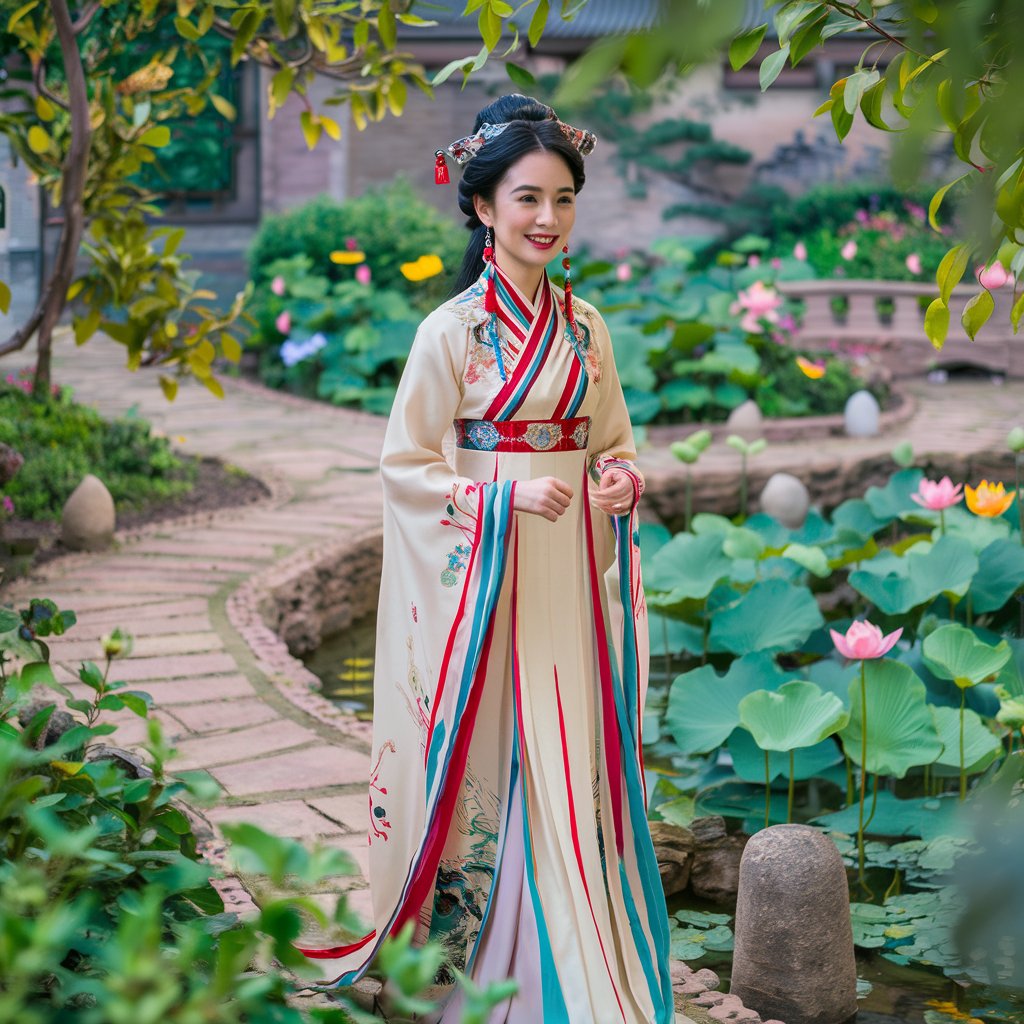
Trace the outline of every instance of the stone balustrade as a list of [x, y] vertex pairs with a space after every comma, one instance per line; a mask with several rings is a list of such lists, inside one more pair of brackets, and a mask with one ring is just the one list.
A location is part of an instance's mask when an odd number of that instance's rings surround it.
[[[992, 291], [996, 309], [972, 342], [960, 324], [960, 314], [968, 299], [978, 291], [975, 285], [960, 285], [952, 292], [950, 327], [946, 345], [937, 352], [924, 333], [924, 310], [937, 293], [933, 283], [838, 279], [778, 282], [778, 290], [788, 298], [801, 301], [805, 307], [793, 343], [803, 348], [836, 347], [840, 353], [866, 345], [896, 377], [918, 376], [932, 369], [971, 366], [1013, 377], [1024, 377], [1024, 338], [1015, 337], [1010, 319], [1014, 289], [1006, 287]], [[837, 314], [835, 308], [837, 298], [843, 300], [845, 311]]]

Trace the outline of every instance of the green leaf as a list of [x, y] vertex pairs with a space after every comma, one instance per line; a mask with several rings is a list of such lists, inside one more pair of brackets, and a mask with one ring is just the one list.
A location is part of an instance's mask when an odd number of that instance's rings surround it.
[[29, 662], [21, 668], [20, 675], [22, 683], [26, 686], [36, 686], [40, 685], [49, 686], [56, 684], [56, 678], [48, 662]]
[[958, 245], [951, 248], [943, 257], [936, 272], [936, 282], [939, 288], [942, 300], [948, 304], [952, 291], [962, 278], [967, 267], [970, 253], [968, 246]]
[[289, 95], [297, 71], [291, 67], [285, 67], [275, 73], [271, 81], [270, 92], [275, 107], [283, 106]]
[[786, 752], [799, 748], [814, 746], [844, 727], [849, 722], [849, 715], [838, 696], [824, 692], [813, 683], [799, 680], [784, 683], [777, 691], [760, 690], [743, 698], [738, 705], [740, 724], [750, 732], [758, 746], [763, 750]]
[[309, 110], [303, 110], [300, 116], [300, 125], [308, 149], [313, 150], [316, 146], [321, 136], [323, 129], [318, 119], [314, 120], [314, 116]]
[[1012, 656], [1012, 650], [1004, 639], [995, 648], [979, 640], [971, 630], [957, 624], [949, 624], [941, 627], [928, 635], [923, 641], [922, 652], [924, 663], [931, 672], [939, 678], [954, 681], [959, 688], [967, 688], [977, 685], [998, 673]]
[[963, 597], [978, 569], [979, 563], [969, 543], [963, 539], [946, 535], [930, 546], [923, 544], [914, 545], [902, 558], [885, 549], [848, 576], [849, 584], [887, 615], [902, 614], [930, 602], [942, 594]]
[[[945, 196], [954, 186], [967, 177], [967, 173], [939, 188], [934, 194], [929, 204], [928, 211], [928, 221], [932, 228], [937, 231], [942, 230], [937, 220], [937, 215]], [[923, 69], [919, 68], [914, 74], [919, 73]]]
[[51, 138], [48, 132], [39, 125], [32, 125], [29, 129], [27, 135], [27, 141], [30, 149], [35, 153], [40, 155], [48, 151], [51, 143]]
[[[764, 751], [758, 746], [750, 733], [745, 728], [737, 728], [729, 737], [727, 747], [733, 762], [733, 769], [740, 778], [746, 781], [763, 785], [765, 780], [765, 764]], [[813, 746], [796, 749], [793, 753], [793, 772], [795, 780], [803, 780], [824, 775], [826, 771], [844, 760], [839, 743], [832, 739], [827, 739]], [[770, 781], [780, 778], [789, 779], [789, 753], [770, 751], [769, 756], [768, 776]]]
[[[958, 814], [959, 802], [956, 797], [934, 798], [900, 799], [885, 789], [880, 789], [874, 814], [868, 830], [873, 835], [900, 837], [915, 836], [930, 839], [961, 832], [962, 820]], [[828, 829], [852, 834], [857, 832], [858, 807], [855, 803], [841, 811], [817, 817], [812, 822]]]
[[800, 565], [819, 578], [827, 578], [832, 572], [825, 552], [820, 548], [794, 543], [786, 546], [781, 553], [781, 557], [790, 559]]
[[931, 302], [926, 311], [924, 321], [925, 333], [935, 349], [941, 350], [948, 334], [950, 315], [949, 307], [940, 297]]
[[201, 38], [201, 34], [199, 30], [188, 18], [176, 17], [174, 20], [175, 27], [180, 36], [189, 41], [195, 42]]
[[397, 44], [397, 24], [394, 13], [391, 8], [390, 3], [386, 2], [381, 5], [377, 18], [377, 29], [383, 46], [388, 50], [394, 50]]
[[997, 539], [984, 548], [979, 555], [979, 570], [971, 584], [970, 592], [973, 608], [976, 613], [994, 612], [1002, 608], [1024, 584], [1024, 546], [1017, 540]]
[[829, 108], [835, 132], [839, 141], [843, 141], [852, 127], [855, 116], [847, 110], [844, 97], [847, 79], [843, 78], [833, 84], [830, 91], [831, 104]]
[[763, 650], [794, 650], [803, 644], [814, 630], [822, 626], [824, 621], [815, 599], [807, 588], [795, 586], [783, 580], [771, 579], [757, 583], [734, 604], [717, 612], [711, 621], [710, 649], [742, 654]]
[[896, 131], [882, 119], [882, 111], [886, 90], [886, 82], [884, 78], [865, 90], [861, 98], [860, 107], [866, 121], [873, 127], [886, 132]]
[[992, 295], [988, 290], [984, 289], [972, 297], [966, 304], [961, 317], [961, 322], [970, 339], [974, 341], [978, 332], [991, 316], [994, 310], [994, 300]]
[[781, 49], [770, 54], [762, 61], [759, 71], [759, 79], [761, 91], [766, 91], [774, 82], [782, 71], [789, 54], [789, 46], [787, 42]]
[[506, 72], [511, 81], [516, 85], [522, 88], [533, 88], [536, 84], [536, 80], [532, 73], [526, 69], [509, 61], [505, 64]]
[[[210, 100], [216, 110], [227, 120], [233, 122], [237, 119], [237, 111], [234, 105], [222, 96], [215, 94], [210, 94]], [[214, 8], [207, 8], [208, 11]]]
[[458, 58], [450, 62], [437, 72], [431, 80], [431, 85], [436, 86], [441, 84], [446, 81], [456, 70], [465, 69], [474, 64], [478, 55], [471, 55], [466, 57]]
[[500, 40], [502, 29], [502, 20], [489, 5], [481, 8], [478, 17], [478, 31], [486, 49], [491, 52], [497, 45]]
[[728, 54], [730, 63], [734, 71], [738, 71], [749, 62], [759, 48], [766, 34], [768, 26], [766, 22], [738, 36], [730, 43]]
[[696, 536], [681, 532], [659, 550], [645, 567], [645, 589], [649, 592], [662, 592], [661, 600], [652, 603], [663, 607], [689, 599], [701, 600], [707, 598], [718, 582], [728, 577], [732, 567], [731, 560], [723, 553], [723, 536]]
[[279, 32], [283, 39], [289, 39], [295, 32], [295, 0], [273, 0], [272, 6], [273, 16]]
[[[906, 512], [921, 508], [912, 500], [911, 495], [917, 492], [924, 475], [920, 469], [911, 468], [895, 472], [883, 488], [870, 486], [865, 493], [864, 499], [871, 516], [879, 523], [870, 533], [876, 533], [880, 528]], [[843, 509], [856, 510], [856, 499], [851, 499], [838, 509], [836, 513]], [[868, 526], [870, 521], [865, 519], [863, 525]], [[840, 521], [834, 514], [833, 518], [836, 523]]]
[[531, 46], [536, 47], [542, 36], [547, 24], [549, 13], [549, 0], [538, 0], [537, 6], [531, 18], [528, 30], [528, 38]]
[[682, 753], [704, 753], [715, 749], [727, 740], [732, 732], [740, 725], [738, 705], [745, 696], [760, 689], [775, 688], [795, 677], [782, 671], [768, 653], [757, 653], [734, 660], [724, 676], [719, 676], [711, 666], [704, 666], [678, 676], [671, 685], [664, 722]]
[[148, 129], [139, 137], [138, 142], [144, 145], [156, 148], [160, 148], [169, 144], [171, 137], [169, 128], [165, 125], [154, 125]]
[[[889, 775], [902, 779], [912, 767], [933, 763], [940, 755], [943, 748], [927, 703], [925, 685], [907, 665], [888, 659], [865, 662], [865, 687], [867, 695], [867, 759], [865, 767], [872, 774]], [[860, 679], [858, 674], [849, 684], [850, 720], [840, 733], [847, 756], [856, 764], [860, 765], [863, 722]]]
[[0, 281], [0, 313], [7, 314], [9, 313], [12, 295], [11, 290], [5, 282]]
[[[977, 713], [967, 707], [964, 711], [964, 765], [966, 774], [974, 774], [984, 771], [1003, 754], [1002, 740], [991, 731]], [[949, 707], [931, 707], [940, 740], [945, 746], [936, 763], [960, 771], [960, 709]]]

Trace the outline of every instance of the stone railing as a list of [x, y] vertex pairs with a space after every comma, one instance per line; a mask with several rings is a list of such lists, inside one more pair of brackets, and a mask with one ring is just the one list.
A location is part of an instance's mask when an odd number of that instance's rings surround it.
[[[1014, 336], [1010, 318], [1014, 290], [1009, 286], [991, 292], [996, 305], [993, 314], [972, 343], [960, 324], [960, 312], [977, 287], [961, 285], [952, 292], [950, 330], [943, 349], [936, 351], [924, 333], [924, 310], [921, 299], [931, 300], [937, 293], [934, 284], [926, 283], [834, 279], [778, 282], [778, 290], [788, 298], [801, 301], [805, 307], [793, 343], [803, 348], [834, 347], [843, 352], [866, 345], [896, 377], [918, 376], [932, 369], [971, 366], [1014, 377], [1024, 377], [1024, 337]], [[833, 308], [835, 299], [844, 300], [846, 311], [837, 314]]]

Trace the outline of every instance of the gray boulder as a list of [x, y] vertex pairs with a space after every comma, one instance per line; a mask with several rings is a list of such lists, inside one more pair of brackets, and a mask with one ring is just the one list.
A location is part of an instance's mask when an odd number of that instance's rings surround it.
[[770, 477], [763, 490], [760, 499], [762, 511], [790, 529], [798, 529], [804, 524], [810, 505], [810, 498], [808, 490], [801, 480], [790, 474], [778, 471]]
[[876, 436], [880, 429], [880, 408], [876, 399], [869, 391], [861, 390], [852, 394], [845, 405], [844, 414], [844, 425], [847, 435], [853, 437], [865, 437]]
[[105, 485], [94, 475], [88, 473], [71, 494], [64, 506], [61, 519], [61, 540], [65, 546], [74, 550], [99, 551], [111, 545], [116, 523], [114, 502]]
[[727, 420], [727, 427], [730, 433], [736, 434], [749, 442], [757, 439], [762, 435], [763, 417], [760, 409], [754, 401], [749, 399], [733, 409]]

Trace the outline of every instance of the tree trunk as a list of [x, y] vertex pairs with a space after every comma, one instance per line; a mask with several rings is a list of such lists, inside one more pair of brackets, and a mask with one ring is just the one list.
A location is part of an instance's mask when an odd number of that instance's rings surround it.
[[64, 220], [54, 266], [37, 309], [38, 314], [37, 357], [33, 394], [37, 399], [46, 397], [50, 394], [51, 374], [52, 334], [64, 309], [85, 224], [84, 191], [91, 145], [87, 86], [76, 36], [66, 0], [49, 0], [62, 53], [69, 100], [71, 127], [71, 141], [63, 170], [62, 201]]

